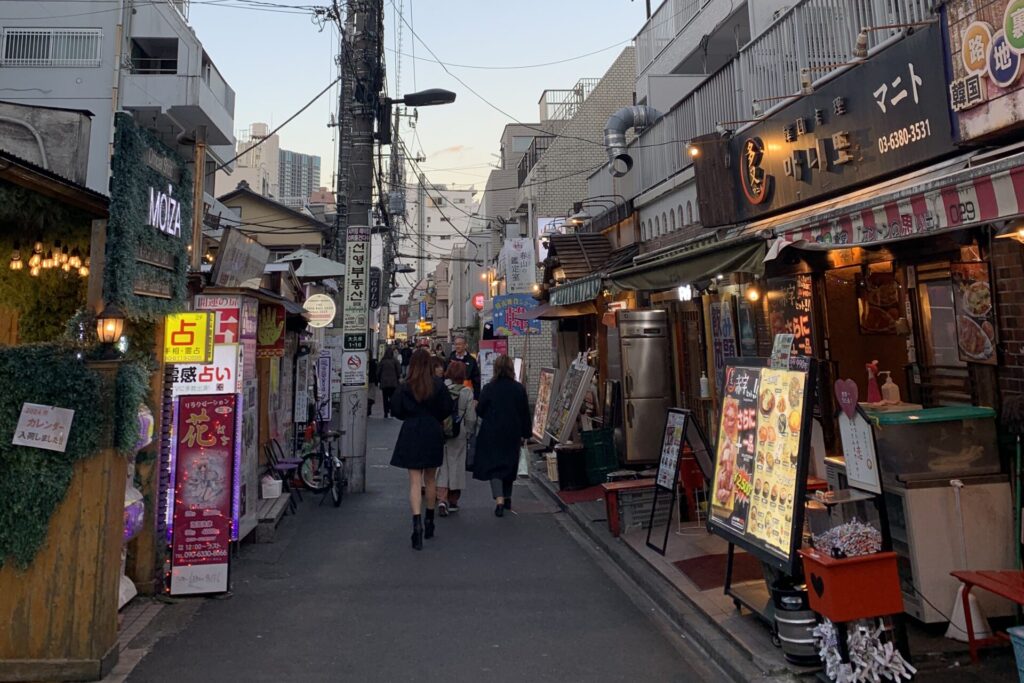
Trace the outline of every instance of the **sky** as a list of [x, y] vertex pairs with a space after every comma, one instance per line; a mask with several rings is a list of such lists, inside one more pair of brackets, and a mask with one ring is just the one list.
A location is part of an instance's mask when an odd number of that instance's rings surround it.
[[[544, 89], [569, 89], [581, 78], [601, 77], [645, 22], [645, 0], [385, 0], [385, 54], [389, 94], [394, 95], [397, 83], [402, 93], [436, 87], [457, 92], [455, 104], [421, 108], [415, 134], [403, 124], [402, 135], [410, 149], [427, 156], [421, 167], [431, 183], [474, 184], [482, 190], [490, 166], [496, 163], [502, 127], [514, 121], [494, 107], [525, 123], [538, 121], [538, 101]], [[235, 132], [258, 120], [277, 126], [297, 111], [333, 80], [338, 34], [330, 25], [320, 31], [308, 12], [284, 10], [266, 11], [227, 6], [232, 0], [193, 0], [189, 20], [206, 50], [236, 94]], [[281, 148], [322, 156], [321, 184], [329, 187], [335, 162], [333, 130], [327, 126], [338, 95], [332, 90], [279, 132]], [[327, 4], [327, 0], [272, 0], [277, 5]], [[519, 67], [559, 61], [563, 63], [533, 68], [479, 69], [466, 66]], [[451, 75], [456, 76], [495, 107], [486, 104]], [[430, 49], [448, 66], [449, 74], [431, 56]]]

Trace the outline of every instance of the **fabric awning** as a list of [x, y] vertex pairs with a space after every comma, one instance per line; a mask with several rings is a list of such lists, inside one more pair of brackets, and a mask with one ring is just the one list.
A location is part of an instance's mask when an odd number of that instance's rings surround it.
[[589, 301], [572, 304], [562, 305], [543, 304], [532, 309], [521, 316], [523, 319], [530, 320], [540, 319], [541, 320], [556, 320], [561, 318], [572, 317], [587, 315], [596, 315], [597, 311], [594, 303]]
[[741, 272], [759, 276], [763, 274], [767, 245], [764, 239], [758, 235], [745, 235], [720, 240], [700, 240], [667, 253], [661, 258], [608, 274], [608, 279], [614, 287], [623, 290], [663, 291], [682, 285], [712, 278], [719, 274]]
[[985, 164], [970, 166], [970, 155], [942, 163], [925, 170], [802, 210], [749, 225], [746, 232], [772, 230], [776, 235], [766, 256], [770, 261], [787, 247], [814, 250], [823, 250], [882, 244], [958, 230], [998, 220], [1008, 220], [1024, 214], [1024, 153]]
[[595, 300], [602, 288], [603, 275], [596, 273], [555, 287], [550, 291], [550, 304], [555, 305], [567, 305]]

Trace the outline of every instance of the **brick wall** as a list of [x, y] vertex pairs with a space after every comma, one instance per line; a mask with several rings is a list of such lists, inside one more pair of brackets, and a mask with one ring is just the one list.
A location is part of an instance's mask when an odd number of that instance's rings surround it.
[[999, 389], [1004, 402], [1008, 394], [1024, 394], [1024, 246], [1012, 239], [995, 239], [992, 250], [992, 273], [995, 283], [998, 306], [999, 333], [1001, 356], [998, 371]]
[[542, 332], [538, 335], [509, 337], [509, 356], [523, 358], [526, 363], [526, 375], [524, 383], [527, 389], [531, 405], [535, 402], [538, 389], [539, 370], [544, 367], [553, 367], [555, 361], [552, 346], [552, 340], [556, 327], [556, 323], [549, 321], [542, 321]]

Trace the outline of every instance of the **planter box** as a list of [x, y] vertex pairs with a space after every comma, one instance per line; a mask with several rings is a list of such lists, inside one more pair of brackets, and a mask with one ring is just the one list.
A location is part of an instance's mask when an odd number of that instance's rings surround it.
[[892, 552], [884, 552], [844, 559], [836, 559], [813, 549], [799, 551], [803, 559], [804, 571], [811, 609], [836, 623], [901, 613], [904, 608], [897, 567], [897, 555]]

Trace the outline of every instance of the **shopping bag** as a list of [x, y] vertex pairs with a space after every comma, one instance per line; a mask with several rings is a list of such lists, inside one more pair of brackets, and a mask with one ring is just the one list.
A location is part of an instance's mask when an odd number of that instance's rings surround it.
[[529, 476], [529, 451], [525, 445], [520, 448], [518, 468], [518, 476]]

